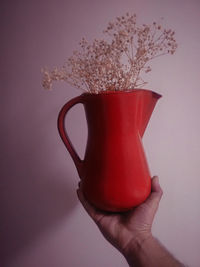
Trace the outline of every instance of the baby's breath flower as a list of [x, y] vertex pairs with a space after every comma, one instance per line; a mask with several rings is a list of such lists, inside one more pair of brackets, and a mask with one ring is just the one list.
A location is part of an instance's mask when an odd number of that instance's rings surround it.
[[136, 23], [136, 14], [131, 15], [127, 12], [125, 16], [117, 17], [114, 22], [109, 22], [107, 28], [102, 32], [108, 37], [108, 41], [101, 39], [100, 40], [96, 39], [91, 44], [83, 37], [79, 43], [81, 49], [73, 51], [72, 56], [68, 58], [64, 66], [59, 69], [57, 67], [50, 71], [46, 68], [42, 69], [43, 75], [43, 80], [42, 84], [45, 89], [52, 89], [52, 81], [64, 81], [73, 86], [91, 93], [99, 93], [102, 91], [118, 91], [136, 88], [143, 86], [146, 84], [141, 77], [141, 72], [143, 71], [147, 73], [151, 71], [151, 67], [145, 65], [151, 60], [159, 56], [167, 54], [174, 54], [177, 48], [177, 44], [174, 38], [175, 32], [170, 29], [165, 29], [159, 24], [155, 22], [150, 25], [143, 24], [139, 27]]

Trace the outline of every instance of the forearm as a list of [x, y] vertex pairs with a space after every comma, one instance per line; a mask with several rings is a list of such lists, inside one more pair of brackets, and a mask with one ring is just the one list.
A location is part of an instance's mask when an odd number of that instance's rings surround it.
[[149, 236], [149, 237], [135, 241], [130, 245], [126, 252], [125, 256], [127, 261], [131, 267], [163, 267], [183, 267], [184, 265], [182, 264], [171, 255], [153, 236]]

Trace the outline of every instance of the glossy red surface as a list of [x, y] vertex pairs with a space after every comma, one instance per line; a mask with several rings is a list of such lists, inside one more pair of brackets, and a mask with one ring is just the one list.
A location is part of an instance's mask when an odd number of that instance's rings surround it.
[[[88, 201], [101, 209], [114, 212], [125, 211], [142, 203], [148, 196], [151, 190], [151, 179], [149, 170], [142, 143], [142, 137], [156, 103], [161, 96], [153, 91], [141, 89], [135, 90], [119, 92], [111, 92], [96, 94], [83, 94], [69, 101], [61, 110], [58, 117], [58, 127], [60, 135], [75, 163], [79, 175], [82, 180], [84, 194]], [[77, 103], [81, 103], [84, 105], [88, 127], [88, 137], [84, 160], [80, 159], [75, 150], [68, 137], [65, 129], [64, 120], [68, 110]]]

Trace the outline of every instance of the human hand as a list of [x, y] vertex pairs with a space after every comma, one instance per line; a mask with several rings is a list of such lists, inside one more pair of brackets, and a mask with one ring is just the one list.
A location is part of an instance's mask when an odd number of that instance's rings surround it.
[[129, 211], [121, 213], [114, 213], [101, 211], [96, 208], [89, 203], [84, 197], [81, 184], [77, 192], [78, 197], [84, 208], [94, 221], [106, 239], [115, 247], [125, 256], [133, 245], [140, 244], [145, 240], [152, 236], [151, 230], [154, 217], [158, 208], [160, 200], [162, 196], [163, 192], [159, 184], [158, 176], [154, 176], [152, 179], [152, 191], [150, 195], [145, 202]]

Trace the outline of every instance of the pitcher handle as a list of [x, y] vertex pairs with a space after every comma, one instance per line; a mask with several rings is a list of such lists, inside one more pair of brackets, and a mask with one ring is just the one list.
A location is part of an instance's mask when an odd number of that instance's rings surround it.
[[81, 172], [83, 164], [83, 160], [81, 160], [73, 146], [69, 138], [65, 129], [65, 124], [64, 120], [67, 113], [73, 106], [79, 103], [83, 103], [83, 99], [82, 95], [79, 96], [74, 98], [67, 102], [62, 108], [59, 113], [58, 118], [57, 124], [59, 133], [61, 137], [61, 138], [64, 143], [74, 162], [78, 172], [80, 179], [81, 177]]

